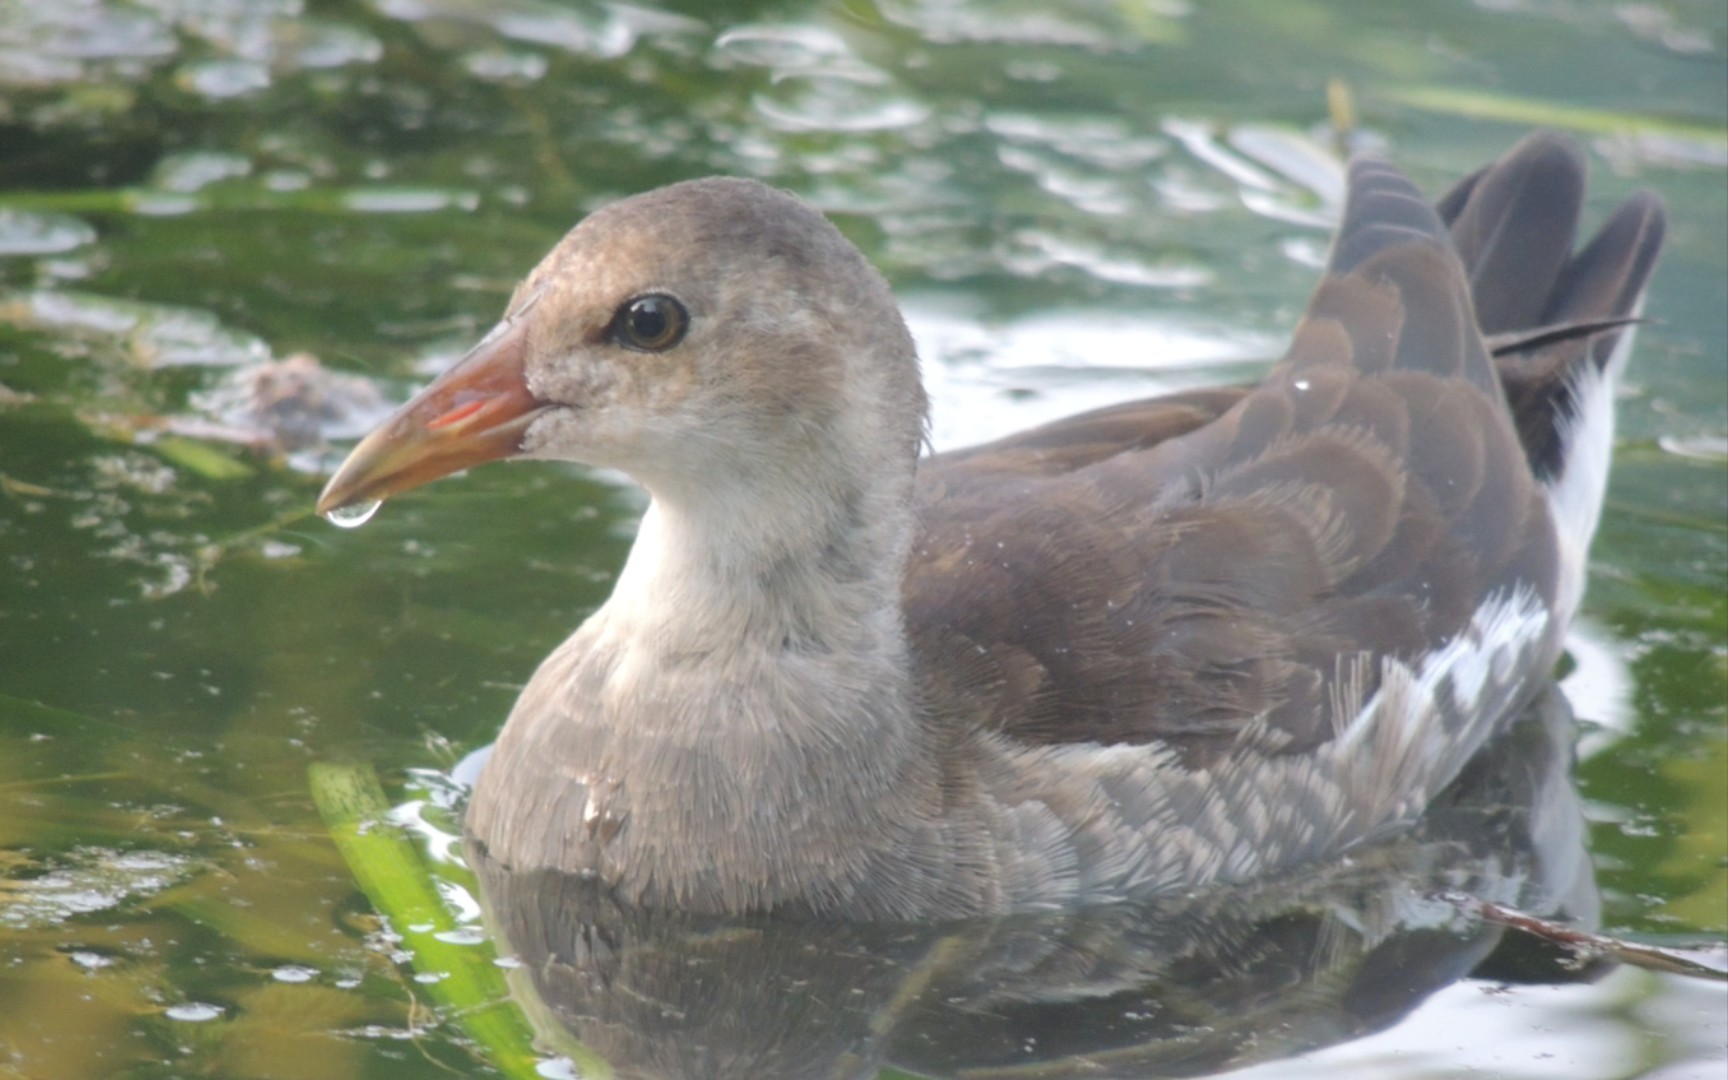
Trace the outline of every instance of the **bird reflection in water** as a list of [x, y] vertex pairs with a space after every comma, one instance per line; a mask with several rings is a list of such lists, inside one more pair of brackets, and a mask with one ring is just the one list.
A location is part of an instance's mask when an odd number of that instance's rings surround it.
[[1572, 768], [1573, 717], [1564, 695], [1551, 687], [1506, 734], [1472, 763], [1415, 827], [1303, 872], [1240, 886], [1216, 886], [1151, 902], [1078, 911], [925, 924], [844, 923], [704, 917], [629, 909], [608, 898], [591, 878], [547, 872], [510, 873], [470, 844], [488, 923], [503, 950], [516, 956], [511, 985], [551, 1052], [603, 1058], [620, 1078], [759, 1080], [874, 1077], [884, 1065], [933, 1077], [1004, 1078], [1199, 1076], [1298, 1054], [1388, 1028], [1435, 992], [1473, 972], [1506, 981], [1571, 981], [1600, 974], [1601, 966], [1580, 968], [1544, 944], [1471, 919], [1439, 894], [1453, 891], [1586, 927], [1595, 926], [1599, 905]]

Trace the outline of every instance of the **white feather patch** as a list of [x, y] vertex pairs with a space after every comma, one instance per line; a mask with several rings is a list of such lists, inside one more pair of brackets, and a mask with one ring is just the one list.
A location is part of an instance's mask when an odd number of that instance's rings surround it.
[[1322, 753], [1337, 779], [1342, 807], [1358, 818], [1358, 825], [1371, 830], [1416, 816], [1470, 758], [1503, 727], [1517, 687], [1546, 660], [1553, 617], [1535, 590], [1523, 587], [1491, 597], [1476, 609], [1469, 624], [1452, 640], [1411, 666], [1390, 658], [1383, 660], [1380, 687], [1340, 737]]
[[1624, 329], [1607, 364], [1599, 368], [1590, 362], [1579, 364], [1572, 389], [1575, 408], [1567, 415], [1556, 418], [1562, 448], [1560, 472], [1543, 485], [1555, 524], [1560, 556], [1560, 573], [1555, 608], [1561, 620], [1569, 620], [1577, 609], [1584, 590], [1589, 549], [1599, 522], [1607, 485], [1615, 432], [1615, 389], [1633, 348], [1635, 328]]

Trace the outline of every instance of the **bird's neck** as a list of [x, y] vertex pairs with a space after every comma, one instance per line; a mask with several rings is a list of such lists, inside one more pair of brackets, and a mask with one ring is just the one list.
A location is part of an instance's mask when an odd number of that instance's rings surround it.
[[875, 753], [891, 773], [902, 755], [915, 755], [920, 738], [900, 603], [900, 584], [910, 532], [909, 480], [865, 476], [850, 488], [845, 478], [816, 488], [793, 477], [753, 479], [729, 489], [724, 480], [653, 492], [654, 497], [612, 596], [569, 642], [570, 661], [586, 670], [585, 684], [600, 689], [599, 700], [582, 704], [576, 721], [609, 730], [608, 741], [697, 745], [747, 771], [776, 753], [807, 759], [812, 752]]
[[655, 495], [603, 614], [608, 621], [629, 632], [653, 631], [662, 642], [681, 642], [684, 649], [722, 652], [733, 646], [863, 654], [895, 649], [900, 641], [898, 600], [909, 522], [907, 508], [851, 493], [810, 499], [710, 489], [696, 494]]
[[[716, 521], [711, 510], [661, 496], [652, 504], [612, 598], [546, 663], [523, 695], [470, 808], [470, 828], [496, 855], [512, 865], [591, 870], [634, 902], [714, 912], [764, 909], [856, 894], [878, 866], [908, 851], [941, 788], [930, 734], [916, 713], [898, 596], [908, 509], [858, 522], [843, 510], [825, 516], [777, 505], [773, 515], [734, 507]], [[551, 828], [527, 828], [500, 793], [507, 784], [543, 796]]]

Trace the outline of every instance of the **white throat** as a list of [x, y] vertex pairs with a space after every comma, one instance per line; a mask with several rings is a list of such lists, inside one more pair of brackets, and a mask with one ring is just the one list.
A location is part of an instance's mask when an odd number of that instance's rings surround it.
[[706, 477], [671, 489], [659, 484], [611, 597], [595, 618], [613, 631], [635, 636], [652, 635], [652, 646], [663, 652], [787, 651], [855, 657], [862, 663], [902, 660], [904, 647], [899, 608], [899, 588], [912, 523], [900, 480], [862, 475], [828, 475], [756, 476], [747, 481]]

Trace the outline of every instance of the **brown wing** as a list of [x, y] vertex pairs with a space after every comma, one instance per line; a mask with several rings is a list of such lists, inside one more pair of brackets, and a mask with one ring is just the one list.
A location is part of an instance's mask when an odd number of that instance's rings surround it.
[[[1527, 242], [1562, 254], [1528, 308], [1497, 315], [1497, 330], [1603, 315], [1604, 301], [1567, 305], [1566, 298], [1605, 292], [1635, 299], [1649, 264], [1627, 270], [1637, 246], [1597, 243], [1570, 260], [1576, 212], [1549, 213], [1540, 173], [1552, 156], [1528, 143], [1456, 190], [1444, 207], [1472, 261], [1466, 271], [1441, 220], [1403, 176], [1377, 160], [1352, 164], [1348, 203], [1329, 267], [1286, 356], [1261, 385], [1174, 396], [1080, 415], [994, 444], [928, 459], [919, 476], [920, 530], [902, 594], [929, 703], [1030, 743], [1165, 741], [1197, 765], [1229, 747], [1256, 717], [1274, 749], [1298, 751], [1328, 739], [1348, 717], [1335, 715], [1345, 672], [1371, 693], [1379, 655], [1411, 658], [1459, 634], [1485, 596], [1521, 584], [1548, 601], [1557, 577], [1554, 531], [1530, 463], [1546, 439], [1536, 418], [1521, 442], [1472, 305], [1472, 287], [1515, 288], [1522, 249], [1475, 242], [1467, 232], [1474, 221], [1485, 235], [1535, 215]], [[1552, 410], [1535, 401], [1525, 411], [1554, 427]], [[1551, 370], [1531, 385], [1562, 386]], [[1577, 202], [1581, 179], [1558, 194]]]

